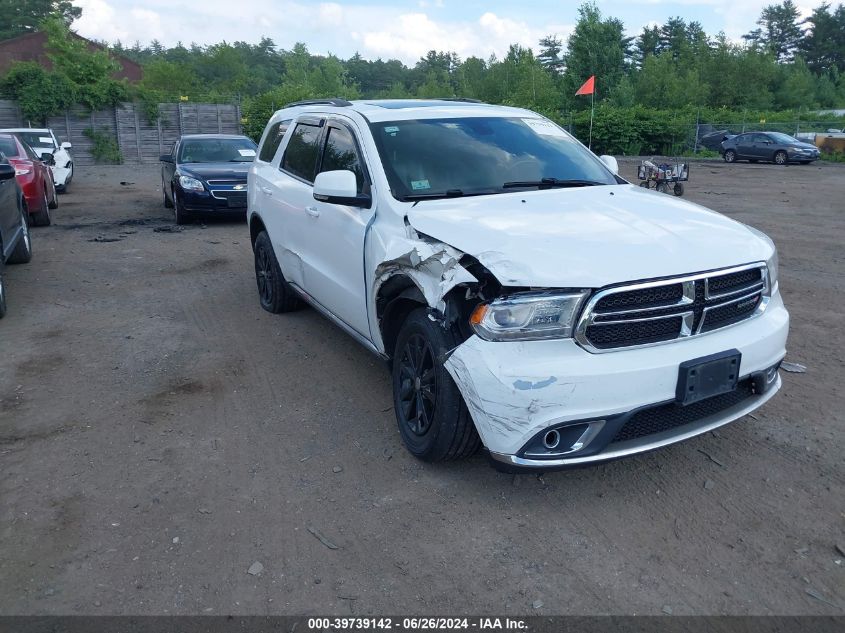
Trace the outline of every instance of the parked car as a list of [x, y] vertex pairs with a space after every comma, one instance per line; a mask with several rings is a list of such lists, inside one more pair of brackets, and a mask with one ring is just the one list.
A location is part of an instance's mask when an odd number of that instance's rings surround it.
[[245, 213], [247, 204], [247, 173], [256, 153], [256, 144], [246, 136], [205, 134], [201, 135], [184, 135], [174, 144], [171, 153], [160, 157], [162, 165], [161, 176], [164, 207], [173, 208], [175, 222], [180, 225], [199, 215], [218, 215], [224, 213]]
[[699, 140], [699, 148], [702, 148], [713, 151], [721, 151], [721, 143], [731, 138], [736, 135], [730, 131], [725, 129], [712, 132], [702, 136]]
[[14, 128], [0, 130], [0, 133], [14, 133], [25, 143], [31, 147], [35, 153], [41, 156], [52, 154], [54, 163], [50, 165], [56, 187], [58, 192], [66, 192], [70, 186], [74, 173], [73, 157], [70, 152], [72, 146], [70, 142], [59, 142], [53, 130], [48, 128]]
[[32, 257], [31, 239], [28, 226], [28, 218], [24, 204], [23, 194], [16, 181], [15, 174], [16, 168], [0, 153], [0, 318], [5, 316], [7, 309], [6, 286], [3, 272], [5, 264], [20, 264], [29, 262]]
[[550, 469], [595, 463], [652, 450], [708, 431], [744, 416], [770, 399], [781, 386], [778, 369], [784, 356], [789, 319], [778, 289], [777, 253], [773, 242], [761, 232], [707, 209], [634, 186], [618, 176], [615, 158], [596, 156], [553, 122], [529, 110], [456, 101], [346, 101], [334, 99], [293, 104], [272, 115], [248, 177], [248, 216], [260, 306], [273, 313], [288, 312], [308, 302], [390, 366], [395, 414], [401, 438], [412, 455], [431, 462], [468, 456], [482, 444], [497, 467], [504, 469]]
[[721, 144], [721, 152], [725, 162], [731, 163], [740, 160], [749, 160], [750, 162], [769, 161], [779, 165], [785, 165], [790, 162], [796, 162], [807, 164], [818, 159], [820, 155], [819, 149], [814, 145], [800, 141], [786, 134], [778, 132], [747, 132], [725, 140]]
[[40, 156], [36, 155], [34, 151], [13, 134], [0, 134], [0, 150], [15, 168], [17, 181], [23, 192], [26, 210], [29, 214], [31, 224], [37, 226], [47, 226], [51, 224], [51, 218], [50, 211], [58, 207], [58, 197], [49, 165], [53, 162], [52, 154], [46, 153]]

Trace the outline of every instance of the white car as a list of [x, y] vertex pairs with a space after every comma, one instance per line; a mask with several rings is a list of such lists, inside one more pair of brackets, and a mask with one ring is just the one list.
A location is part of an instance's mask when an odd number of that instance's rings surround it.
[[10, 132], [16, 134], [40, 156], [49, 153], [53, 155], [55, 163], [51, 168], [56, 188], [58, 192], [66, 192], [73, 178], [73, 159], [69, 150], [73, 147], [69, 142], [59, 143], [55, 134], [52, 129], [44, 128], [16, 128], [0, 130], [0, 132]]
[[261, 307], [271, 312], [286, 312], [308, 302], [376, 355], [389, 360], [398, 430], [411, 454], [431, 462], [470, 455], [483, 444], [494, 465], [503, 470], [550, 469], [594, 463], [652, 450], [708, 431], [744, 416], [772, 398], [782, 384], [777, 370], [785, 354], [789, 318], [780, 296], [776, 247], [763, 233], [702, 207], [635, 187], [619, 177], [613, 157], [597, 157], [553, 122], [531, 111], [464, 101], [435, 100], [345, 101], [334, 99], [293, 104], [272, 115], [248, 178], [248, 217]]

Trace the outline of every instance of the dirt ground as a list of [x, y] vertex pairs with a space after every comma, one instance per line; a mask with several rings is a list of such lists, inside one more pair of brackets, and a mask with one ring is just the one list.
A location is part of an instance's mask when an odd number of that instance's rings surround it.
[[[780, 245], [781, 289], [792, 316], [788, 360], [807, 365], [806, 374], [783, 373], [783, 392], [758, 412], [720, 430], [645, 456], [575, 471], [516, 476], [494, 472], [482, 455], [457, 464], [424, 465], [404, 452], [394, 420], [385, 366], [311, 309], [274, 317], [258, 306], [247, 227], [239, 222], [215, 222], [169, 233], [170, 215], [162, 206], [157, 166], [81, 169], [49, 228], [34, 230], [35, 257], [29, 266], [7, 267], [9, 314], [0, 324], [0, 613], [9, 614], [530, 614], [842, 614], [845, 610], [845, 474], [843, 463], [843, 364], [845, 360], [845, 165], [777, 166], [694, 163], [686, 197], [764, 230]], [[636, 162], [622, 162], [622, 174], [633, 178]]]

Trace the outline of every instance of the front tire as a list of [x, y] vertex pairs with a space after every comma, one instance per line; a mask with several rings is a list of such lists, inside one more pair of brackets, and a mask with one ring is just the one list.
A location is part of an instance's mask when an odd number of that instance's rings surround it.
[[419, 308], [410, 313], [398, 333], [392, 365], [392, 378], [395, 414], [403, 442], [411, 454], [424, 461], [435, 462], [467, 457], [478, 451], [481, 441], [459, 390], [444, 365], [444, 359], [460, 342], [452, 330], [429, 319], [427, 308]]
[[261, 231], [257, 237], [254, 245], [255, 271], [261, 308], [272, 313], [280, 313], [293, 311], [300, 307], [301, 301], [294, 291], [284, 278], [274, 252], [270, 238], [266, 231]]
[[782, 150], [780, 150], [774, 153], [774, 163], [778, 165], [786, 165], [788, 162], [788, 156], [786, 152]]
[[724, 161], [727, 163], [732, 163], [736, 162], [736, 152], [733, 150], [726, 150], [723, 156]]
[[166, 208], [173, 208], [173, 203], [168, 197], [166, 193], [166, 187], [163, 179], [162, 182], [163, 205]]
[[174, 190], [172, 190], [173, 211], [174, 221], [176, 225], [185, 225], [190, 221], [190, 217], [181, 206]]
[[673, 188], [673, 192], [676, 197], [680, 197], [683, 196], [684, 190], [684, 185], [681, 183], [675, 183]]
[[656, 191], [667, 194], [669, 193], [669, 187], [667, 183], [663, 182], [659, 183], [658, 183], [656, 187]]

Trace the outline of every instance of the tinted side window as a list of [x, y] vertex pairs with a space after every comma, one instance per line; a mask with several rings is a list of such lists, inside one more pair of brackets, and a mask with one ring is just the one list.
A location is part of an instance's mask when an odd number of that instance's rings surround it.
[[284, 120], [274, 124], [268, 132], [259, 153], [258, 160], [265, 162], [271, 162], [292, 120]]
[[356, 177], [358, 193], [364, 193], [365, 177], [354, 140], [350, 132], [344, 128], [330, 127], [328, 133], [325, 150], [320, 171], [323, 172], [337, 170], [345, 170], [352, 171]]
[[319, 151], [319, 143], [321, 128], [317, 125], [298, 123], [286, 147], [280, 168], [313, 183]]

